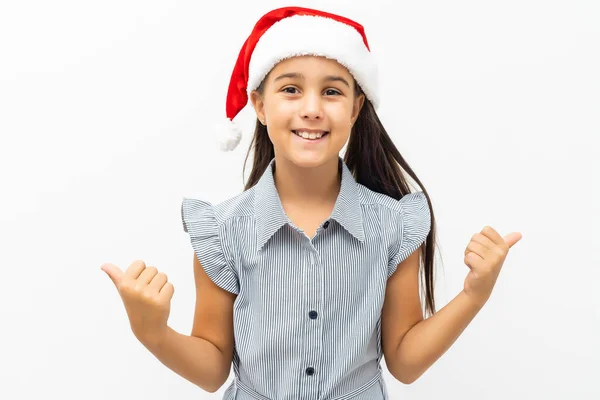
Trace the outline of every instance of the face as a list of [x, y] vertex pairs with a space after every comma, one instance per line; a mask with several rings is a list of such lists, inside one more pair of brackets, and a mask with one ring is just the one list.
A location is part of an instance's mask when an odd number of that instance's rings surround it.
[[334, 60], [313, 56], [301, 56], [283, 60], [272, 69], [266, 78], [262, 95], [255, 91], [250, 96], [258, 118], [266, 124], [269, 137], [273, 144], [276, 158], [282, 157], [300, 167], [314, 167], [325, 164], [333, 159], [337, 160], [339, 153], [349, 139], [352, 125], [356, 119], [364, 101], [364, 94], [355, 96], [353, 77], [346, 68]]

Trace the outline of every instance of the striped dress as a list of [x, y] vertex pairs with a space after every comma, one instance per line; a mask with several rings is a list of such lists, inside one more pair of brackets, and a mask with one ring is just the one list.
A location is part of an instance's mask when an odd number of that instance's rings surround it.
[[184, 231], [188, 233], [193, 250], [209, 277], [220, 287], [237, 295], [233, 309], [234, 329], [233, 380], [224, 393], [224, 400], [296, 400], [300, 399], [329, 400], [376, 400], [389, 398], [382, 375], [381, 316], [387, 281], [398, 265], [423, 243], [430, 229], [430, 216], [426, 195], [421, 191], [408, 194], [398, 201], [386, 195], [372, 191], [357, 182], [343, 160], [338, 158], [342, 176], [340, 191], [331, 214], [317, 229], [312, 240], [285, 215], [273, 178], [274, 158], [254, 187], [216, 205], [196, 198], [183, 198], [181, 210]]

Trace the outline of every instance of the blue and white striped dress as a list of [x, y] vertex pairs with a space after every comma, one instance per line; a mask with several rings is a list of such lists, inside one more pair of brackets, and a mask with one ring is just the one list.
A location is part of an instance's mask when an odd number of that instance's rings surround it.
[[223, 400], [296, 400], [300, 399], [329, 400], [368, 400], [389, 399], [380, 364], [382, 357], [380, 321], [387, 280], [401, 262], [423, 243], [430, 229], [430, 215], [426, 196], [422, 191], [407, 194], [399, 201], [357, 183], [340, 157], [341, 187], [332, 214], [321, 224], [312, 240], [286, 216], [274, 184], [273, 171], [274, 159], [254, 187], [217, 205], [194, 198], [183, 198], [181, 210], [184, 229], [189, 235], [194, 252], [210, 278], [220, 287], [237, 295], [234, 305], [234, 344], [233, 366], [235, 378], [226, 390]]

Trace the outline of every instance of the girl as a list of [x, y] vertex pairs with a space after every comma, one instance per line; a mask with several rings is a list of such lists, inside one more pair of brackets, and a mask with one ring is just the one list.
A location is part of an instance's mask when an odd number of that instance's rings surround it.
[[[244, 44], [232, 74], [227, 97], [227, 115], [231, 120], [250, 101], [257, 115], [256, 129], [246, 160], [253, 147], [253, 165], [244, 192], [216, 206], [200, 199], [184, 198], [181, 209], [184, 230], [189, 234], [194, 253], [193, 261], [197, 298], [192, 335], [181, 335], [167, 326], [173, 288], [164, 274], [136, 260], [124, 273], [111, 263], [102, 266], [120, 291], [136, 337], [166, 366], [210, 393], [219, 389], [227, 379], [233, 364], [235, 379], [225, 392], [224, 399], [388, 399], [380, 363], [383, 357], [393, 378], [409, 384], [423, 374], [451, 345], [486, 302], [510, 246], [520, 239], [519, 233], [502, 238], [489, 226], [474, 236], [465, 251], [465, 262], [470, 268], [462, 293], [436, 314], [433, 290], [435, 220], [426, 190], [410, 193], [405, 173], [423, 186], [387, 135], [375, 111], [379, 102], [376, 69], [362, 25], [346, 18], [307, 8], [285, 7], [264, 14]], [[418, 283], [422, 258], [426, 310], [432, 317], [423, 319]], [[224, 151], [234, 149], [240, 140], [240, 131], [221, 136]], [[343, 160], [338, 154], [348, 144]]]

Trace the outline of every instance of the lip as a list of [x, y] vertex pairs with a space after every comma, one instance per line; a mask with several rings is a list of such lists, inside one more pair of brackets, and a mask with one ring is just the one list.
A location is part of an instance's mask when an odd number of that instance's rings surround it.
[[317, 139], [305, 139], [291, 131], [292, 135], [299, 140], [300, 140], [305, 143], [319, 143], [327, 138], [329, 134], [329, 131], [315, 130], [301, 130], [299, 131], [303, 131], [311, 133], [319, 133], [319, 132], [323, 133], [322, 137]]
[[291, 130], [297, 132], [300, 131], [311, 133], [327, 133], [330, 131], [326, 130], [315, 129], [301, 128], [297, 128], [299, 129], [295, 129]]

